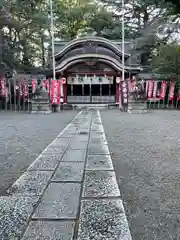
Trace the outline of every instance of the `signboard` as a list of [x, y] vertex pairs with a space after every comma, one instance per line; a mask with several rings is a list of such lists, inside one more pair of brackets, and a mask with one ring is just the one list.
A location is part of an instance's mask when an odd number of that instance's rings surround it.
[[122, 104], [123, 107], [126, 108], [128, 107], [128, 85], [127, 81], [122, 81], [120, 82], [121, 84], [121, 89], [120, 87], [121, 90]]
[[51, 85], [51, 103], [54, 104], [60, 104], [60, 81], [56, 80], [52, 80]]
[[67, 79], [67, 83], [70, 84], [78, 85], [79, 84], [113, 84], [113, 76], [94, 76], [96, 75], [92, 76], [77, 76], [79, 75], [72, 77], [68, 77]]

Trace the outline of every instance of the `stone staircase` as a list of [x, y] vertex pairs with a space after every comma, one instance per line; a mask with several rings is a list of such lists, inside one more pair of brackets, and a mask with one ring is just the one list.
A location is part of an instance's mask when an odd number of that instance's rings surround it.
[[41, 91], [40, 89], [39, 96], [36, 96], [32, 101], [32, 109], [31, 113], [36, 113], [45, 114], [50, 113], [52, 112], [49, 104], [49, 100], [48, 93], [44, 91]]
[[97, 109], [101, 110], [104, 109], [108, 109], [108, 104], [74, 104], [73, 107], [73, 109]]
[[129, 100], [128, 105], [128, 112], [131, 113], [145, 113], [149, 112], [147, 110], [147, 106], [146, 101], [140, 100]]
[[45, 113], [50, 113], [52, 112], [49, 105], [49, 100], [45, 98], [39, 98], [32, 100], [32, 112], [30, 113], [39, 113], [43, 114], [41, 113], [47, 114]]

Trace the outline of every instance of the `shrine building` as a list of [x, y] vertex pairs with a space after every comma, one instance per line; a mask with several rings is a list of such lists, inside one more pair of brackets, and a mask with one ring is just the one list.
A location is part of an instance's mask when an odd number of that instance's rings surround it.
[[[93, 103], [98, 104], [102, 103], [111, 104], [119, 103], [120, 95], [119, 80], [122, 74], [122, 58], [121, 41], [111, 41], [104, 38], [88, 36], [89, 37], [79, 38], [69, 42], [63, 41], [55, 42], [55, 50], [56, 72], [56, 79], [60, 79], [65, 78], [66, 80], [61, 93], [64, 103], [71, 104], [91, 104]], [[133, 76], [139, 73], [141, 68], [138, 54], [133, 51], [133, 45], [131, 41], [125, 41], [125, 78], [129, 80]], [[52, 63], [51, 55], [49, 55], [49, 69], [52, 68]], [[52, 69], [47, 77], [52, 77]]]

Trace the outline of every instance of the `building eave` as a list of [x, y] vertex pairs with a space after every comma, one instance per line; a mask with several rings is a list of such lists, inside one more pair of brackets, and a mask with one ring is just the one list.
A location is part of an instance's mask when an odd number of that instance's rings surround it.
[[[58, 65], [56, 67], [56, 71], [58, 72], [62, 72], [71, 66], [77, 63], [85, 61], [87, 59], [96, 59], [97, 61], [106, 63], [114, 68], [114, 69], [118, 71], [122, 71], [123, 66], [122, 65], [120, 62], [113, 58], [106, 55], [96, 54], [82, 54], [72, 57], [68, 58], [62, 62]], [[136, 70], [140, 71], [142, 69], [138, 66], [127, 66], [126, 64], [125, 69], [125, 71]]]
[[[67, 52], [74, 47], [79, 45], [80, 44], [86, 43], [88, 40], [88, 42], [91, 41], [95, 43], [100, 43], [105, 45], [114, 50], [114, 52], [119, 53], [117, 54], [122, 55], [122, 52], [114, 42], [106, 39], [105, 38], [97, 37], [90, 37], [86, 38], [81, 38], [70, 41], [59, 53], [55, 54], [55, 57], [56, 59], [61, 57], [62, 56]], [[125, 52], [125, 56], [129, 56], [132, 54], [126, 53]]]

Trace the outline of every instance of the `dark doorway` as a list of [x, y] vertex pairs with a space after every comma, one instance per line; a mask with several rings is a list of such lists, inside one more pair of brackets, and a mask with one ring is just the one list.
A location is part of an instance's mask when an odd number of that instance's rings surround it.
[[84, 96], [90, 96], [90, 85], [89, 84], [85, 84], [84, 87]]
[[92, 84], [91, 87], [91, 95], [94, 96], [100, 96], [100, 84]]

